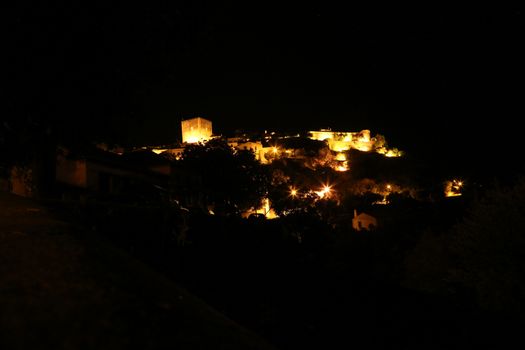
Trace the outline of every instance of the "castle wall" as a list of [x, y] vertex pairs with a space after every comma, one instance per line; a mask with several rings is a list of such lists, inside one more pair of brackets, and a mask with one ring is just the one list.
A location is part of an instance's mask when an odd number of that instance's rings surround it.
[[370, 130], [363, 130], [359, 132], [336, 132], [329, 130], [322, 130], [318, 131], [310, 131], [311, 137], [309, 138], [320, 141], [327, 141], [330, 149], [336, 152], [343, 152], [352, 148], [367, 152], [372, 150], [374, 145], [374, 141], [371, 137]]

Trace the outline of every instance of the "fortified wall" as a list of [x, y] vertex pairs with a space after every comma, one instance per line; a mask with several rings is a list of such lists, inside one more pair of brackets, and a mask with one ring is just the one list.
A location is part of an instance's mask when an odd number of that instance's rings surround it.
[[374, 149], [375, 139], [371, 138], [370, 130], [363, 130], [359, 132], [342, 132], [332, 131], [329, 129], [322, 129], [319, 131], [310, 131], [310, 139], [321, 141], [327, 141], [329, 147], [332, 151], [339, 152], [343, 152], [353, 148], [364, 152], [368, 152]]

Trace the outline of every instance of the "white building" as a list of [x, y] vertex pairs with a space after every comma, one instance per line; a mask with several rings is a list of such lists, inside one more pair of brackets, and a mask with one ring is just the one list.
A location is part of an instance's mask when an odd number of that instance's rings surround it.
[[375, 229], [377, 226], [377, 219], [372, 216], [365, 213], [363, 213], [357, 214], [357, 210], [354, 210], [354, 216], [352, 220], [352, 227], [357, 231], [367, 230], [368, 231]]

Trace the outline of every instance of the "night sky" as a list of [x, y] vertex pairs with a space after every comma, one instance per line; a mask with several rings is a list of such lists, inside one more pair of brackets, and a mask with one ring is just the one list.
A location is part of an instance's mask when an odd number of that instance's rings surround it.
[[373, 133], [385, 134], [391, 145], [413, 152], [446, 158], [451, 154], [460, 163], [465, 157], [480, 164], [488, 159], [501, 157], [488, 143], [498, 140], [497, 152], [519, 154], [522, 136], [517, 124], [523, 116], [523, 13], [519, 7], [443, 7], [426, 5], [399, 7], [331, 5], [326, 2], [293, 6], [269, 2], [211, 5], [199, 1], [177, 2], [162, 6], [125, 2], [88, 6], [73, 4], [54, 7], [46, 3], [17, 5], [4, 13], [4, 46], [7, 59], [6, 118], [21, 120], [27, 118], [52, 125], [57, 133], [132, 144], [169, 142], [180, 138], [180, 119], [199, 115], [212, 120], [216, 132], [227, 133], [236, 129], [255, 130], [303, 130], [327, 127], [339, 130], [371, 129]]

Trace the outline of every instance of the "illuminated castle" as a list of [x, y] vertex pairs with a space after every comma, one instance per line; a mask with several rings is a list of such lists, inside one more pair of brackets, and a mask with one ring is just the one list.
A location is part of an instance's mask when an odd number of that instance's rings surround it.
[[[344, 171], [348, 170], [348, 166], [346, 157], [343, 153], [351, 149], [356, 149], [363, 152], [369, 152], [373, 151], [388, 157], [399, 157], [403, 153], [395, 148], [391, 149], [387, 148], [384, 138], [380, 134], [372, 138], [370, 130], [364, 130], [357, 132], [347, 132], [333, 131], [329, 129], [322, 129], [318, 131], [310, 131], [310, 138], [316, 140], [326, 142], [330, 150], [337, 153], [336, 158], [341, 164], [337, 170]], [[212, 133], [212, 121], [199, 117], [193, 118], [181, 121], [182, 137], [183, 143], [188, 144], [205, 142], [213, 138]], [[238, 138], [231, 138], [227, 140], [229, 145], [239, 150], [245, 150], [249, 149], [255, 153], [257, 159], [264, 163], [268, 161], [265, 156], [272, 148], [275, 155], [279, 153], [274, 147], [263, 147], [261, 141], [255, 140], [242, 140]], [[155, 151], [164, 151], [164, 149], [159, 149]], [[286, 150], [287, 154], [292, 151]]]
[[338, 132], [327, 129], [322, 129], [319, 131], [310, 131], [310, 138], [315, 140], [328, 142], [327, 143], [330, 149], [340, 154], [341, 153], [353, 148], [365, 152], [373, 151], [388, 157], [400, 157], [404, 153], [396, 148], [388, 149], [383, 136], [382, 138], [382, 142], [377, 141], [380, 135], [376, 135], [376, 137], [371, 137], [370, 130], [363, 130], [359, 132]]
[[197, 117], [181, 121], [182, 137], [183, 143], [196, 143], [206, 141], [211, 139], [212, 133], [212, 122], [203, 118]]
[[370, 130], [363, 130], [359, 132], [337, 132], [326, 129], [322, 129], [319, 131], [310, 131], [311, 139], [322, 141], [327, 141], [330, 149], [337, 152], [342, 152], [354, 148], [366, 152], [371, 151], [374, 147], [375, 140], [371, 138]]

